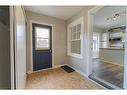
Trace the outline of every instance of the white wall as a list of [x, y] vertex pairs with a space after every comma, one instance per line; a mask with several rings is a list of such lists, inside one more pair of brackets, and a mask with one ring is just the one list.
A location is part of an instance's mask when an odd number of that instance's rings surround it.
[[26, 11], [27, 19], [28, 23], [27, 28], [27, 71], [28, 73], [32, 72], [32, 57], [31, 59], [32, 52], [31, 54], [32, 50], [31, 48], [32, 42], [30, 41], [32, 41], [31, 37], [30, 22], [31, 20], [36, 22], [48, 24], [53, 26], [53, 32], [52, 30], [53, 35], [53, 39], [52, 46], [53, 44], [52, 51], [52, 52], [54, 56], [52, 60], [53, 60], [53, 67], [61, 65], [66, 64], [66, 45], [67, 47], [66, 42], [66, 24], [64, 20], [62, 20], [52, 17], [36, 13], [28, 11]]
[[15, 17], [14, 21], [15, 25], [14, 23], [15, 31], [15, 66], [16, 72], [15, 70], [16, 76], [16, 87], [17, 89], [21, 89], [25, 88], [26, 80], [26, 37], [25, 24], [25, 20], [22, 8], [19, 6], [15, 6], [14, 9], [14, 19]]
[[105, 32], [105, 30], [95, 26], [93, 26], [93, 32], [99, 32], [100, 33]]
[[93, 6], [87, 6], [83, 9], [82, 10], [82, 11], [78, 13], [76, 13], [78, 14], [74, 16], [68, 20], [67, 21], [67, 25], [68, 25], [73, 21], [81, 17], [83, 17], [84, 25], [84, 29], [83, 33], [84, 31], [83, 40], [83, 58], [82, 59], [69, 56], [67, 56], [67, 63], [74, 68], [83, 73], [86, 74], [87, 69], [86, 65], [87, 67], [88, 54], [87, 56], [88, 52], [87, 49], [88, 51], [88, 41], [87, 43], [88, 39], [88, 30], [87, 32], [88, 28], [87, 30], [88, 25], [87, 27], [88, 21], [88, 9], [89, 11], [92, 7], [93, 9]]

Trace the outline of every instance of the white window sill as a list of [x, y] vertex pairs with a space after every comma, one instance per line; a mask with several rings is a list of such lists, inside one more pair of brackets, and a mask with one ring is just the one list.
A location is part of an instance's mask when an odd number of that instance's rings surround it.
[[80, 54], [79, 54], [72, 53], [68, 54], [68, 56], [75, 57], [76, 58], [83, 59], [83, 56]]

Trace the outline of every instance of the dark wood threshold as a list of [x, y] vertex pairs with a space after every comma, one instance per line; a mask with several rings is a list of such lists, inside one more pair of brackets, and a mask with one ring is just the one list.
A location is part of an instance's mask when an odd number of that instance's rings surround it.
[[111, 90], [115, 90], [117, 88], [114, 88], [99, 80], [94, 76], [92, 74], [88, 76], [89, 78], [101, 85], [106, 88]]

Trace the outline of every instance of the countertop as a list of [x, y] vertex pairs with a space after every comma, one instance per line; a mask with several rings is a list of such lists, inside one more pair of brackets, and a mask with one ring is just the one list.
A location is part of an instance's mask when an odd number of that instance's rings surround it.
[[123, 48], [98, 48], [100, 49], [111, 50], [126, 50]]

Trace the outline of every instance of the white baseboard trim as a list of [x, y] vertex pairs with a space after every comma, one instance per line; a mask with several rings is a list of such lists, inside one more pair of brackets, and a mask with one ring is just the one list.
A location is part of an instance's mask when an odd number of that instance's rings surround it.
[[61, 65], [53, 66], [52, 69], [58, 68], [62, 66], [66, 65], [68, 64], [63, 64]]
[[58, 68], [62, 66], [66, 65], [68, 64], [63, 64], [61, 65], [57, 65], [50, 68], [40, 70], [34, 71], [28, 71], [27, 74], [36, 73], [36, 72], [40, 72], [53, 69]]
[[66, 64], [70, 67], [83, 76], [88, 78], [88, 76], [84, 73], [80, 71], [68, 64]]
[[27, 74], [29, 74], [34, 73], [32, 71], [28, 71]]

